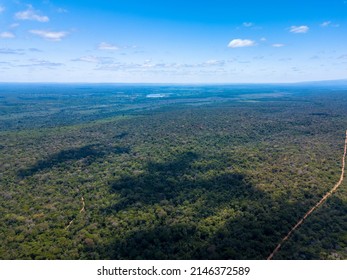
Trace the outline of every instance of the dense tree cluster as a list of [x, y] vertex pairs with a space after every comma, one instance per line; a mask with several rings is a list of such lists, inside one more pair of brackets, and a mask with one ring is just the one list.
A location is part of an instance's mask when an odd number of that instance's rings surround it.
[[[0, 259], [265, 259], [297, 220], [333, 186], [339, 178], [347, 116], [347, 91], [322, 89], [292, 88], [280, 95], [277, 88], [267, 89], [245, 88], [171, 87], [115, 88], [105, 90], [107, 94], [91, 94], [86, 88], [80, 88], [79, 104], [76, 96], [57, 93], [31, 95], [2, 93], [1, 104], [0, 161]], [[347, 185], [345, 181], [340, 190], [306, 221], [275, 257], [281, 259], [347, 259]], [[156, 100], [145, 97], [148, 92], [164, 92], [167, 96]], [[85, 201], [85, 211], [81, 212], [81, 196]], [[111, 105], [105, 109], [108, 93]], [[35, 105], [35, 101], [44, 106], [41, 111]], [[71, 227], [65, 229], [72, 219]]]

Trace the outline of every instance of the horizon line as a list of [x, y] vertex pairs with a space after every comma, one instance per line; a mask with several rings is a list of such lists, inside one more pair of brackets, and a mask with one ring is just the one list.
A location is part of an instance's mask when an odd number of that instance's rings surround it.
[[16, 81], [10, 82], [0, 81], [0, 84], [62, 84], [60, 85], [67, 84], [87, 84], [91, 85], [95, 84], [104, 85], [290, 85], [324, 83], [335, 83], [333, 82], [342, 83], [347, 83], [347, 77], [346, 79], [326, 80], [303, 81], [297, 82], [247, 82], [249, 83], [243, 82], [212, 82], [204, 83], [194, 82], [190, 83], [184, 82], [83, 82], [79, 81], [73, 82], [68, 81], [66, 82], [58, 82], [54, 81], [30, 82]]

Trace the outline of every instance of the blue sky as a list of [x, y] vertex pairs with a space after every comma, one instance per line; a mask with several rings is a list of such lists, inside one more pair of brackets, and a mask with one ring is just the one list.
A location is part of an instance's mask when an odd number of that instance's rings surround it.
[[96, 82], [129, 83], [133, 82], [166, 83], [236, 83], [291, 82], [340, 79], [347, 79], [347, 0], [297, 1], [262, 1], [244, 0], [240, 1], [224, 0], [202, 1], [174, 0], [159, 1], [151, 0], [100, 0], [96, 1], [32, 0], [0, 0], [0, 82]]

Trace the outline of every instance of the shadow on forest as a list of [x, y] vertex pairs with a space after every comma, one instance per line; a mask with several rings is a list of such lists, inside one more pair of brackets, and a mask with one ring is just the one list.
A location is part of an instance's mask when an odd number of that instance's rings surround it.
[[26, 177], [31, 176], [41, 171], [52, 168], [59, 165], [65, 164], [71, 161], [76, 161], [84, 159], [83, 164], [88, 166], [98, 159], [104, 157], [109, 154], [116, 154], [129, 153], [131, 149], [127, 147], [111, 146], [107, 146], [99, 144], [92, 144], [84, 146], [67, 150], [63, 150], [44, 159], [38, 161], [33, 165], [26, 169], [22, 169], [18, 171], [17, 176], [22, 177]]
[[122, 139], [129, 135], [129, 133], [127, 132], [122, 132], [117, 134], [112, 138], [117, 139]]
[[[275, 257], [275, 259], [328, 259], [347, 259], [347, 239], [346, 235], [347, 229], [346, 217], [347, 209], [347, 203], [338, 197], [336, 192], [317, 210], [303, 223], [300, 228], [284, 245]], [[337, 255], [336, 251], [340, 251]], [[342, 250], [345, 252], [341, 254]]]
[[[94, 249], [105, 259], [265, 259], [300, 216], [308, 209], [307, 205], [288, 204], [284, 201], [274, 200], [266, 193], [258, 189], [251, 184], [245, 175], [228, 171], [201, 181], [201, 176], [195, 176], [197, 172], [193, 164], [199, 157], [196, 153], [188, 152], [179, 155], [170, 161], [161, 163], [148, 162], [144, 173], [132, 176], [125, 176], [111, 184], [111, 191], [120, 194], [120, 199], [113, 205], [103, 210], [103, 214], [111, 216], [120, 211], [148, 211], [148, 207], [152, 208], [156, 215], [156, 219], [148, 224], [144, 221], [136, 222], [131, 225], [132, 229], [129, 234], [117, 238], [109, 244]], [[222, 215], [222, 221], [217, 221], [219, 214], [226, 209], [234, 211], [234, 215]], [[129, 217], [135, 220], [139, 217]]]
[[107, 212], [112, 212], [121, 210], [133, 206], [133, 204], [137, 204], [142, 203], [143, 205], [154, 204], [164, 200], [168, 200], [175, 201], [176, 204], [179, 203], [177, 193], [184, 191], [185, 185], [178, 184], [182, 179], [185, 170], [189, 168], [192, 162], [198, 158], [197, 154], [191, 152], [187, 152], [179, 155], [172, 161], [160, 163], [154, 162], [148, 162], [145, 173], [137, 176], [125, 176], [111, 184], [111, 192], [118, 192], [121, 194], [121, 198], [120, 202], [104, 210]]

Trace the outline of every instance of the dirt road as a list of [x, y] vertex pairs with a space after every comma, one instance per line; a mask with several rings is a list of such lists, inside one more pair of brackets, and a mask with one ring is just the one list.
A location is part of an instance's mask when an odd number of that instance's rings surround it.
[[[82, 203], [82, 207], [79, 212], [80, 213], [85, 211], [85, 203], [83, 195], [81, 198]], [[72, 224], [75, 219], [76, 218], [72, 219], [69, 223], [65, 228], [66, 231]]]
[[315, 204], [295, 225], [281, 241], [272, 252], [267, 259], [267, 260], [271, 260], [274, 256], [280, 249], [286, 240], [287, 241], [294, 232], [312, 213], [314, 211], [318, 208], [336, 191], [340, 186], [343, 181], [344, 177], [345, 166], [345, 162], [347, 146], [347, 132], [346, 130], [346, 135], [344, 147], [344, 153], [342, 159], [342, 166], [340, 178], [339, 180], [332, 189], [325, 194], [320, 201]]

